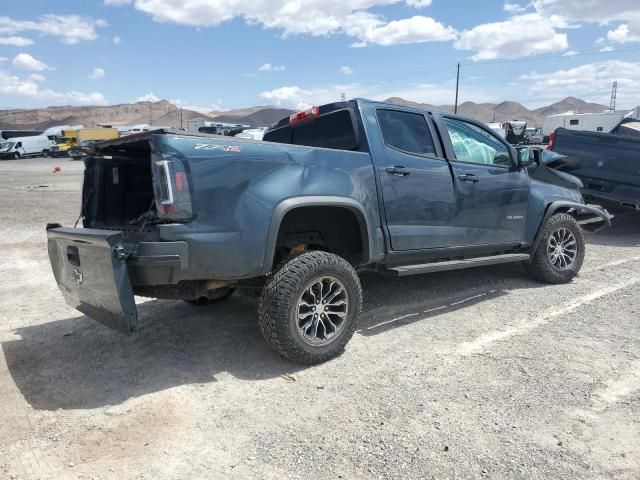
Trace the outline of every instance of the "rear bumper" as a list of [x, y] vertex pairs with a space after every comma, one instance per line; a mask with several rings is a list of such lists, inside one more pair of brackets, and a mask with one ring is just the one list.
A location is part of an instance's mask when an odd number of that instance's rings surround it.
[[130, 277], [133, 285], [163, 285], [174, 284], [186, 278], [189, 266], [189, 252], [188, 243], [181, 241], [173, 242], [142, 242], [133, 247], [136, 252], [129, 255], [127, 261]]

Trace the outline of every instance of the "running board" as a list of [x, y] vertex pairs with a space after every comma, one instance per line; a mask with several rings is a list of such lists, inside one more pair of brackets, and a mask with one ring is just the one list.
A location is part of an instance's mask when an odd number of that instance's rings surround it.
[[514, 262], [527, 261], [531, 258], [529, 254], [507, 254], [500, 255], [459, 260], [446, 261], [412, 265], [391, 268], [387, 269], [388, 273], [395, 276], [403, 276], [443, 271], [462, 269], [474, 267], [494, 265]]

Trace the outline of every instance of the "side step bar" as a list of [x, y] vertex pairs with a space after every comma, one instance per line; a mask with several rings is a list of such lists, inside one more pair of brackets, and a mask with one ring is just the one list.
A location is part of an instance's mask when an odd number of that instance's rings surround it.
[[446, 261], [395, 267], [387, 269], [386, 272], [394, 276], [403, 276], [443, 271], [469, 268], [473, 267], [486, 266], [507, 263], [525, 261], [530, 259], [530, 254], [507, 254], [500, 255], [459, 260]]

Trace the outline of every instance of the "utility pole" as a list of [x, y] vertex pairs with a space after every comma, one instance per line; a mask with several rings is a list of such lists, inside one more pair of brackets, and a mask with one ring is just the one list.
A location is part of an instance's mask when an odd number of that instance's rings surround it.
[[457, 113], [458, 107], [458, 100], [459, 84], [460, 68], [460, 64], [458, 61], [457, 66], [456, 89], [455, 96], [454, 113], [458, 114]]
[[182, 131], [183, 127], [183, 109], [181, 105], [180, 107], [180, 128]]
[[617, 86], [617, 81], [614, 81], [613, 83], [611, 95], [610, 106], [610, 110], [615, 111], [616, 106]]
[[340, 95], [340, 98], [342, 102], [346, 101], [346, 95], [343, 91]]

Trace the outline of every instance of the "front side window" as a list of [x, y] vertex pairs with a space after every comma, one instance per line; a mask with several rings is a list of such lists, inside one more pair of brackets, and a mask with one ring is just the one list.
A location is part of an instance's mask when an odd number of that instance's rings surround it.
[[384, 141], [387, 145], [407, 153], [422, 155], [428, 155], [435, 156], [435, 147], [425, 117], [422, 115], [408, 112], [389, 110], [378, 110], [377, 113], [378, 120]]
[[491, 165], [511, 166], [511, 161], [509, 148], [502, 142], [489, 132], [471, 123], [456, 119], [445, 118], [444, 121], [448, 131], [457, 161]]
[[575, 119], [571, 119], [573, 120], [570, 120], [570, 125], [579, 125], [579, 120]]

